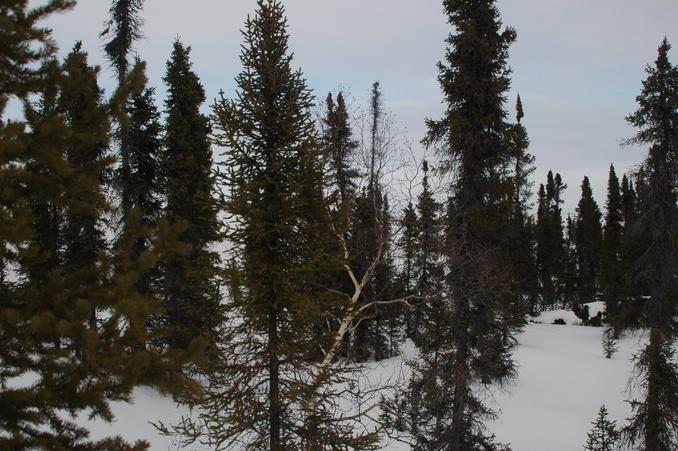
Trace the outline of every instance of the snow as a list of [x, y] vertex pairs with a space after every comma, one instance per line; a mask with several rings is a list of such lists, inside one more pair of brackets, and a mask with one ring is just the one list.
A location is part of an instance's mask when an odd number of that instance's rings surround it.
[[501, 411], [499, 419], [488, 426], [500, 442], [511, 443], [513, 450], [536, 451], [540, 450], [567, 451], [582, 449], [588, 432], [600, 406], [604, 404], [609, 410], [610, 418], [616, 420], [618, 425], [624, 424], [630, 413], [630, 407], [624, 400], [629, 399], [628, 382], [633, 366], [631, 358], [643, 342], [643, 335], [624, 337], [619, 344], [619, 351], [610, 359], [604, 358], [601, 343], [604, 328], [539, 324], [530, 324], [519, 338], [521, 344], [516, 348], [515, 357], [519, 364], [519, 378], [509, 393], [497, 393], [494, 398]]
[[[558, 309], [553, 310], [549, 310], [542, 312], [536, 317], [530, 318], [530, 321], [536, 323], [552, 324], [555, 320], [560, 319], [564, 320], [569, 325], [581, 325], [581, 320], [576, 316], [572, 310]], [[589, 315], [591, 318], [595, 316], [600, 312], [604, 313], [605, 309], [604, 302], [599, 301], [586, 304], [589, 308]]]
[[[622, 425], [631, 412], [624, 400], [629, 398], [627, 388], [632, 369], [631, 357], [645, 340], [642, 334], [621, 338], [618, 351], [610, 360], [603, 356], [601, 341], [604, 328], [586, 327], [575, 325], [579, 320], [565, 311], [552, 311], [541, 315], [537, 320], [543, 323], [530, 323], [520, 337], [514, 355], [519, 365], [519, 377], [506, 393], [498, 390], [488, 394], [489, 402], [501, 412], [497, 420], [487, 425], [499, 442], [510, 443], [515, 451], [569, 451], [581, 449], [600, 405], [605, 404], [612, 418]], [[136, 389], [134, 404], [116, 404], [112, 407], [117, 418], [112, 425], [100, 422], [88, 423], [95, 437], [119, 434], [130, 440], [145, 439], [151, 443], [151, 451], [179, 450], [176, 438], [159, 436], [150, 422], [160, 419], [167, 423], [176, 422], [188, 410], [148, 389]], [[406, 372], [403, 356], [368, 365], [366, 378], [373, 385], [383, 381], [404, 376]], [[384, 438], [383, 449], [395, 451], [408, 450], [407, 445]], [[554, 325], [550, 323], [559, 316], [565, 319], [568, 325]], [[410, 357], [415, 354], [411, 346], [406, 346], [403, 354]], [[196, 451], [206, 449], [193, 445], [185, 449]], [[592, 316], [598, 311], [592, 308]]]

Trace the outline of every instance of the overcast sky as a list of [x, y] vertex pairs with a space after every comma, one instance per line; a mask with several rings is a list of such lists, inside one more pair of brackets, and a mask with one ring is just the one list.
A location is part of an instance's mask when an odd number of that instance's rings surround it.
[[[620, 142], [634, 133], [625, 123], [624, 117], [635, 109], [635, 96], [639, 93], [645, 65], [655, 60], [657, 47], [665, 35], [678, 46], [678, 0], [498, 0], [504, 23], [516, 29], [519, 36], [510, 53], [513, 80], [508, 107], [512, 112], [516, 93], [521, 93], [526, 114], [524, 121], [531, 138], [531, 151], [537, 158], [536, 180], [542, 180], [549, 169], [560, 172], [569, 187], [566, 196], [566, 210], [573, 210], [579, 196], [579, 186], [584, 175], [590, 176], [596, 197], [603, 207], [608, 167], [613, 162], [621, 174], [642, 160], [643, 151], [620, 147]], [[302, 69], [311, 87], [320, 98], [340, 86], [349, 90], [357, 103], [366, 105], [372, 81], [381, 80], [387, 109], [392, 111], [411, 142], [418, 143], [424, 133], [424, 119], [441, 115], [441, 98], [435, 65], [443, 56], [445, 38], [450, 29], [442, 12], [441, 0], [285, 0], [296, 66]], [[148, 62], [148, 75], [161, 100], [165, 93], [161, 80], [174, 38], [178, 37], [192, 48], [193, 65], [207, 91], [208, 105], [222, 88], [230, 96], [234, 90], [234, 77], [239, 71], [240, 30], [247, 15], [255, 12], [256, 0], [146, 0], [144, 38], [136, 47], [140, 57]], [[48, 20], [64, 55], [76, 40], [82, 40], [94, 63], [102, 65], [106, 76], [102, 83], [110, 92], [112, 72], [104, 61], [99, 33], [107, 16], [109, 0], [80, 0], [74, 11]], [[673, 63], [678, 63], [678, 52], [672, 51]]]

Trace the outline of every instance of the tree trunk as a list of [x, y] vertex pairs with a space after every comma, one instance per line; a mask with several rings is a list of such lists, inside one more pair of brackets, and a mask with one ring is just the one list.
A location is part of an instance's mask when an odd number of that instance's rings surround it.
[[281, 422], [280, 417], [281, 413], [280, 404], [279, 371], [278, 345], [277, 316], [275, 307], [271, 306], [269, 312], [268, 340], [269, 366], [269, 417], [270, 439], [270, 451], [282, 451], [281, 440]]

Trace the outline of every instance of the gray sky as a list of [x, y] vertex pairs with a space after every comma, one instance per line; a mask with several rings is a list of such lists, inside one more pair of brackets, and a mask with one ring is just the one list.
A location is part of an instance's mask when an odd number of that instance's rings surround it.
[[[517, 29], [518, 39], [510, 51], [510, 64], [514, 72], [508, 108], [512, 111], [516, 93], [521, 93], [526, 113], [524, 121], [531, 138], [531, 151], [537, 158], [536, 180], [541, 181], [550, 168], [560, 172], [568, 186], [565, 210], [573, 210], [579, 197], [579, 186], [584, 175], [590, 176], [597, 200], [604, 205], [608, 166], [613, 161], [619, 174], [641, 161], [644, 152], [636, 149], [621, 149], [619, 143], [634, 132], [625, 124], [624, 117], [635, 109], [635, 96], [639, 93], [645, 65], [656, 59], [656, 50], [663, 36], [678, 46], [678, 0], [498, 0], [504, 23]], [[411, 142], [418, 143], [424, 133], [424, 117], [439, 117], [442, 97], [436, 79], [436, 62], [443, 57], [445, 37], [450, 30], [442, 13], [442, 0], [285, 0], [296, 66], [301, 68], [317, 96], [324, 97], [328, 91], [341, 86], [349, 90], [358, 104], [367, 104], [371, 82], [381, 80], [387, 109], [392, 111]], [[146, 0], [144, 38], [136, 47], [140, 57], [148, 62], [150, 83], [157, 88], [160, 102], [165, 93], [161, 80], [173, 41], [177, 36], [193, 48], [194, 67], [207, 91], [208, 105], [222, 88], [230, 96], [234, 90], [234, 77], [239, 71], [240, 30], [247, 15], [255, 12], [256, 0]], [[94, 63], [101, 64], [106, 75], [102, 84], [110, 90], [112, 72], [103, 60], [102, 43], [98, 36], [107, 17], [109, 0], [81, 0], [74, 11], [48, 20], [63, 54], [78, 40], [82, 40]], [[672, 51], [673, 62], [678, 64], [678, 52]]]

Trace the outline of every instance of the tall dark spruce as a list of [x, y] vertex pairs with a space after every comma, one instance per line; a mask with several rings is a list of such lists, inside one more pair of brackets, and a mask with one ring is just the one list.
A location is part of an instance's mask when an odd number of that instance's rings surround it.
[[678, 329], [676, 325], [678, 290], [676, 275], [678, 271], [678, 253], [677, 249], [678, 211], [677, 201], [678, 173], [675, 166], [678, 156], [678, 68], [669, 62], [670, 45], [665, 38], [659, 48], [656, 63], [646, 68], [647, 77], [643, 82], [643, 89], [637, 98], [638, 110], [627, 117], [627, 121], [639, 131], [629, 142], [648, 146], [649, 150], [638, 177], [638, 192], [640, 203], [640, 213], [635, 230], [643, 240], [643, 248], [633, 273], [640, 278], [641, 286], [647, 287], [645, 304], [643, 310], [643, 323], [649, 330], [649, 342], [635, 357], [636, 382], [642, 391], [642, 398], [632, 401], [633, 415], [623, 431], [626, 442], [636, 449], [651, 450], [670, 450], [678, 448], [678, 366], [675, 359], [675, 346]]
[[612, 325], [616, 323], [617, 313], [626, 294], [625, 285], [625, 274], [623, 263], [623, 248], [624, 220], [622, 212], [622, 197], [619, 180], [616, 174], [614, 166], [610, 165], [607, 195], [606, 212], [603, 229], [602, 253], [601, 258], [600, 283], [602, 299], [605, 303], [608, 322]]
[[343, 253], [339, 244], [340, 234], [332, 227], [330, 209], [324, 193], [325, 174], [324, 153], [312, 112], [313, 98], [300, 70], [293, 70], [284, 7], [277, 0], [258, 0], [256, 14], [245, 22], [241, 59], [243, 70], [236, 78], [237, 94], [233, 101], [222, 96], [212, 107], [217, 142], [226, 149], [221, 175], [227, 190], [224, 195], [224, 211], [227, 216], [226, 235], [229, 242], [227, 277], [230, 295], [226, 306], [229, 320], [220, 331], [218, 351], [207, 374], [207, 395], [194, 401], [200, 416], [173, 428], [192, 441], [201, 440], [215, 449], [228, 449], [243, 445], [249, 449], [291, 450], [342, 449], [373, 449], [374, 435], [354, 429], [352, 419], [338, 416], [333, 407], [343, 393], [336, 385], [343, 379], [340, 366], [317, 357], [338, 341], [336, 331], [328, 330], [321, 336], [318, 324], [341, 318], [348, 301], [327, 288], [336, 282], [342, 269]]
[[581, 196], [576, 210], [575, 231], [575, 237], [577, 261], [577, 293], [576, 300], [578, 304], [593, 302], [598, 299], [599, 280], [601, 259], [602, 231], [601, 221], [602, 215], [594, 199], [588, 177], [584, 177], [581, 187]]
[[391, 257], [393, 236], [390, 210], [382, 179], [385, 154], [388, 150], [384, 141], [384, 125], [383, 97], [379, 81], [372, 85], [369, 115], [369, 127], [370, 135], [365, 157], [367, 168], [367, 184], [357, 198], [352, 213], [350, 234], [351, 265], [356, 274], [362, 275], [371, 271], [368, 282], [364, 288], [360, 300], [363, 305], [372, 305], [365, 313], [364, 317], [357, 321], [352, 342], [352, 356], [362, 362], [372, 357], [379, 360], [393, 356], [398, 352], [390, 332], [400, 320], [402, 307], [397, 304], [379, 305], [379, 302], [393, 299], [398, 289], [395, 278], [395, 271]]
[[[100, 37], [109, 38], [103, 47], [109, 61], [115, 70], [119, 89], [126, 90], [130, 88], [129, 83], [130, 57], [133, 49], [134, 42], [142, 38], [141, 28], [143, 24], [141, 13], [143, 8], [144, 0], [113, 0], [109, 12], [111, 17], [105, 24], [105, 28]], [[135, 179], [131, 172], [131, 153], [136, 151], [129, 141], [129, 120], [127, 116], [129, 105], [123, 104], [122, 114], [118, 118], [118, 127], [116, 135], [119, 144], [120, 162], [116, 177], [116, 182], [120, 195], [120, 205], [123, 227], [127, 227], [129, 215], [134, 205], [134, 187]]]
[[183, 229], [178, 238], [188, 249], [167, 257], [163, 262], [161, 290], [166, 313], [164, 319], [169, 330], [168, 345], [175, 349], [187, 348], [194, 339], [204, 336], [211, 341], [215, 341], [217, 328], [221, 321], [220, 296], [217, 276], [218, 254], [209, 248], [219, 237], [215, 180], [212, 167], [212, 152], [209, 138], [210, 128], [209, 119], [200, 113], [200, 107], [205, 100], [204, 90], [196, 74], [191, 70], [190, 47], [185, 47], [180, 41], [175, 41], [164, 79], [168, 89], [168, 95], [165, 101], [166, 118], [164, 144], [160, 160], [160, 172], [162, 187], [166, 202], [164, 214], [173, 226]]
[[535, 234], [537, 260], [542, 308], [552, 308], [564, 300], [563, 285], [563, 263], [565, 256], [563, 223], [562, 214], [562, 194], [567, 187], [562, 181], [560, 174], [554, 174], [550, 170], [547, 175], [547, 185], [540, 185], [538, 195], [537, 218]]
[[[103, 196], [105, 171], [110, 164], [108, 152], [108, 136], [110, 124], [106, 106], [103, 102], [103, 92], [97, 82], [97, 69], [88, 65], [87, 56], [81, 49], [79, 42], [66, 59], [63, 67], [67, 82], [64, 86], [58, 108], [67, 118], [69, 127], [77, 138], [65, 144], [65, 155], [67, 160], [77, 173], [81, 183], [91, 188], [86, 191], [73, 191], [76, 203], [64, 209], [64, 228], [63, 232], [64, 248], [63, 264], [66, 270], [80, 275], [79, 287], [86, 292], [97, 286], [100, 282], [97, 264], [100, 254], [105, 248], [103, 216], [107, 207]], [[90, 326], [94, 331], [98, 328], [96, 311], [99, 306], [91, 305]]]
[[[511, 217], [510, 238], [508, 242], [508, 248], [514, 271], [514, 288], [519, 294], [530, 313], [535, 313], [538, 307], [538, 277], [536, 257], [534, 245], [534, 223], [530, 213], [530, 201], [532, 184], [529, 179], [534, 170], [535, 157], [528, 152], [529, 144], [529, 139], [526, 128], [521, 122], [524, 117], [523, 105], [519, 95], [516, 102], [516, 122], [511, 129], [513, 179], [514, 187], [512, 191], [510, 201]], [[520, 310], [515, 314], [520, 315]]]
[[330, 192], [336, 192], [342, 209], [346, 210], [350, 208], [357, 193], [356, 178], [360, 175], [354, 167], [355, 154], [359, 144], [354, 138], [351, 128], [349, 114], [343, 92], [339, 92], [334, 99], [331, 93], [326, 97], [326, 114], [323, 120], [323, 131], [322, 142], [329, 161], [331, 182]]
[[442, 120], [429, 120], [425, 145], [436, 146], [444, 169], [455, 172], [448, 207], [445, 254], [448, 268], [444, 298], [440, 302], [437, 315], [427, 321], [428, 341], [433, 345], [423, 349], [422, 361], [415, 369], [411, 385], [419, 389], [413, 429], [417, 449], [439, 450], [498, 449], [482, 423], [494, 415], [476, 391], [479, 385], [508, 381], [516, 373], [511, 357], [512, 337], [519, 328], [511, 315], [519, 302], [509, 283], [511, 263], [506, 251], [506, 228], [510, 223], [510, 200], [515, 187], [512, 170], [507, 170], [512, 161], [511, 125], [506, 121], [505, 95], [509, 88], [508, 49], [517, 36], [511, 27], [503, 30], [494, 1], [448, 0], [443, 3], [450, 24], [455, 30], [447, 39], [446, 61], [439, 64], [439, 81], [445, 95], [446, 113]]
[[[415, 259], [418, 248], [417, 242], [419, 233], [417, 211], [410, 201], [404, 210], [400, 219], [401, 233], [397, 244], [402, 253], [401, 272], [399, 278], [399, 285], [405, 294], [409, 295], [415, 292], [415, 288], [418, 272]], [[409, 303], [415, 304], [416, 313], [412, 312], [409, 308], [404, 311], [405, 334], [408, 338], [412, 338], [416, 333], [414, 325], [417, 322], [416, 317], [422, 314], [418, 312], [423, 308], [419, 300], [414, 300]]]
[[[85, 414], [111, 421], [111, 401], [129, 401], [134, 387], [143, 383], [169, 389], [182, 382], [177, 355], [162, 355], [151, 346], [140, 349], [134, 345], [152, 341], [143, 325], [156, 308], [157, 302], [136, 292], [133, 281], [145, 268], [125, 263], [127, 252], [112, 254], [106, 244], [101, 221], [110, 211], [102, 186], [102, 177], [110, 168], [111, 160], [106, 156], [111, 111], [116, 106], [104, 101], [97, 79], [98, 70], [88, 64], [87, 57], [78, 44], [62, 64], [53, 59], [49, 32], [37, 28], [37, 23], [52, 12], [66, 10], [72, 2], [49, 2], [46, 7], [28, 11], [26, 1], [14, 1], [0, 6], [0, 21], [12, 25], [0, 28], [0, 44], [12, 49], [0, 63], [1, 104], [11, 96], [24, 102], [24, 117], [0, 125], [0, 212], [2, 257], [13, 267], [12, 277], [2, 277], [0, 288], [0, 359], [4, 363], [0, 379], [0, 447], [4, 449], [146, 449], [143, 442], [132, 446], [117, 437], [92, 442], [85, 427], [80, 426], [67, 415]], [[145, 253], [143, 260], [151, 265], [171, 240], [163, 231], [159, 246]], [[133, 233], [119, 241], [128, 245], [134, 241]], [[98, 318], [92, 314], [96, 308], [103, 313]]]

